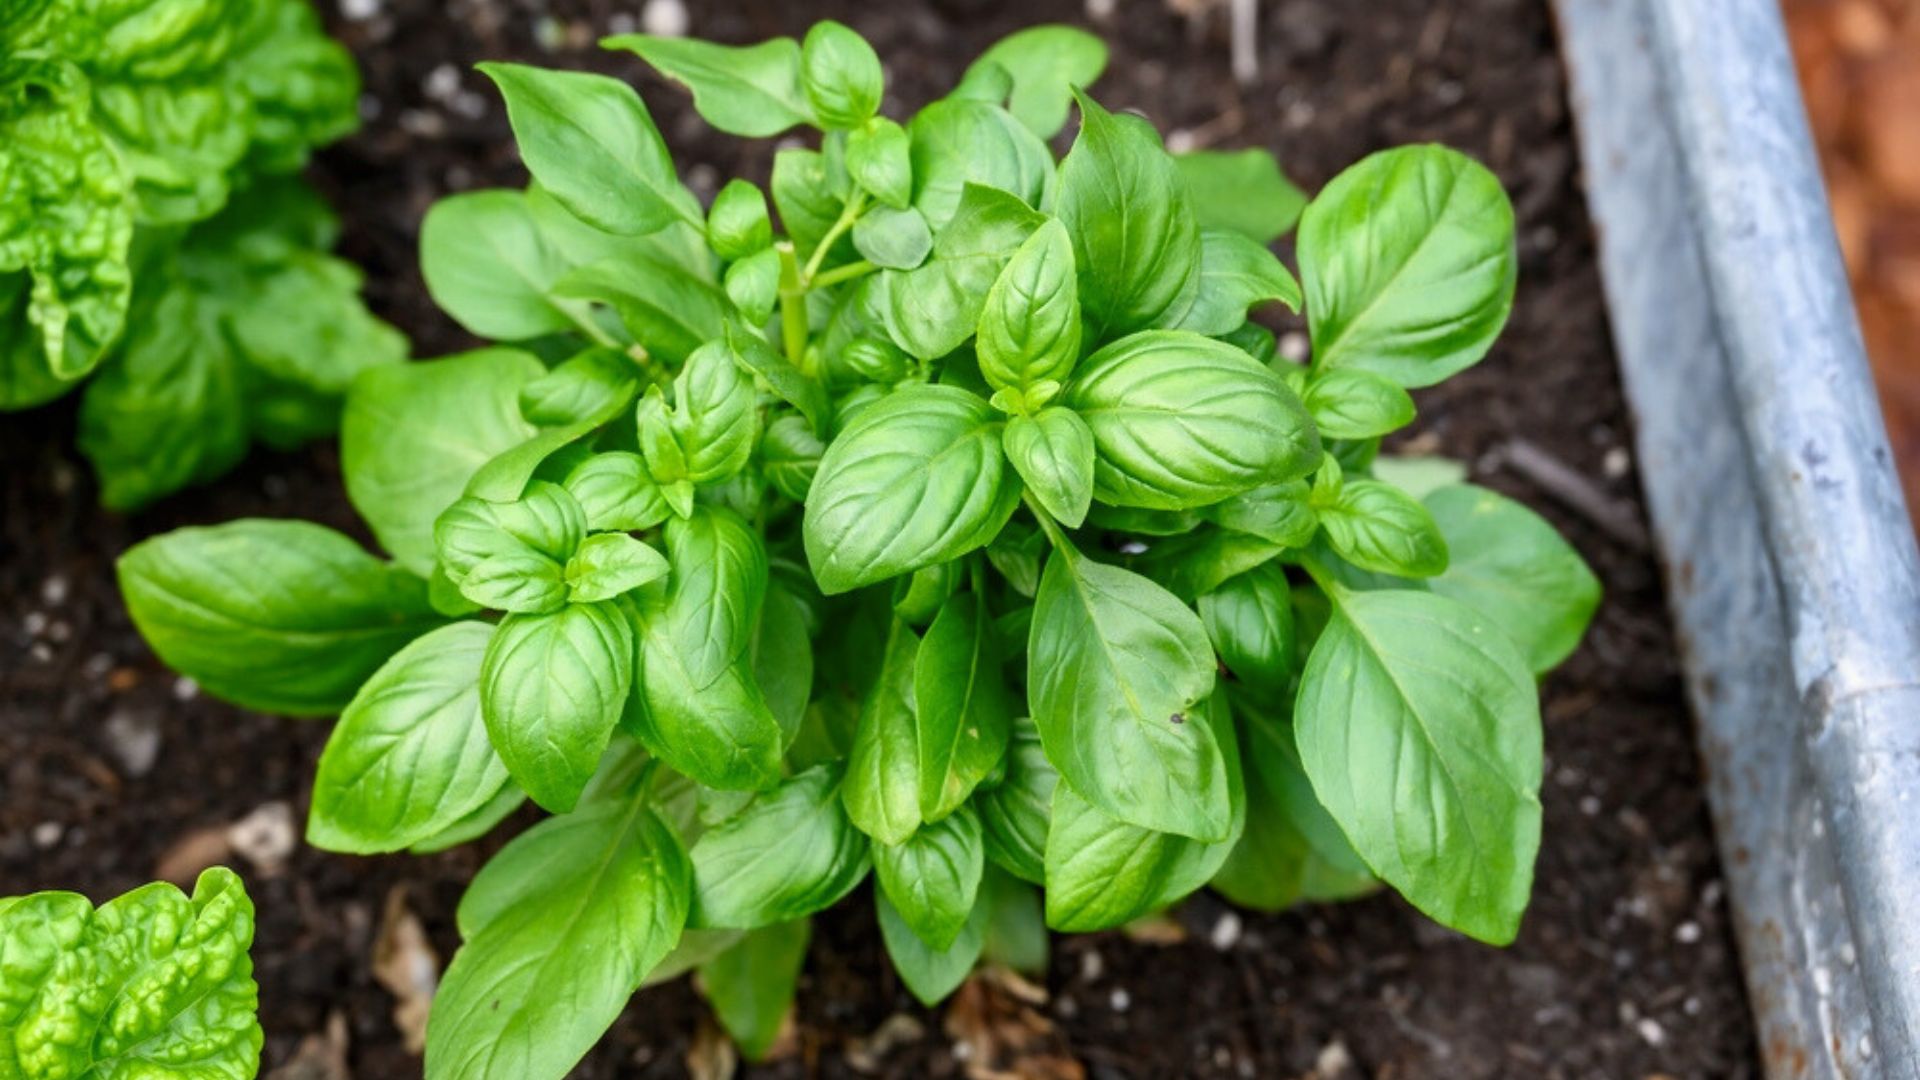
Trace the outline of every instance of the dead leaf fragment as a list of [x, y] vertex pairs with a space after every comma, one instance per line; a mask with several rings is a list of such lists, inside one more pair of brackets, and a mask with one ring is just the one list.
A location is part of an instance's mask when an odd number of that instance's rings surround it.
[[847, 1063], [855, 1071], [871, 1075], [881, 1072], [884, 1061], [895, 1049], [922, 1040], [926, 1033], [924, 1025], [913, 1017], [904, 1013], [897, 1013], [890, 1016], [876, 1029], [866, 1037], [852, 1041], [847, 1045], [844, 1056]]
[[228, 859], [233, 854], [226, 827], [216, 826], [196, 829], [181, 836], [163, 852], [155, 864], [153, 877], [187, 888], [201, 872]]
[[438, 984], [440, 961], [429, 941], [423, 926], [407, 905], [405, 885], [391, 888], [386, 898], [381, 925], [372, 949], [371, 970], [375, 980], [395, 997], [393, 1017], [408, 1052], [417, 1055], [423, 1052], [428, 1014]]
[[704, 1017], [697, 1029], [688, 1051], [686, 1061], [689, 1075], [694, 1080], [730, 1080], [738, 1070], [739, 1061], [737, 1049], [731, 1040], [710, 1017]]
[[1048, 1017], [1008, 990], [1015, 986], [1029, 1001], [1036, 992], [1044, 1002], [1045, 992], [1008, 973], [991, 973], [969, 979], [956, 993], [945, 1011], [945, 1033], [956, 1042], [956, 1056], [962, 1060], [968, 1080], [1085, 1080], [1085, 1067], [1070, 1055], [1066, 1040]]
[[266, 1080], [353, 1080], [347, 1063], [348, 1035], [347, 1021], [343, 1013], [336, 1011], [329, 1015], [325, 1031], [304, 1036], [292, 1058], [268, 1074]]

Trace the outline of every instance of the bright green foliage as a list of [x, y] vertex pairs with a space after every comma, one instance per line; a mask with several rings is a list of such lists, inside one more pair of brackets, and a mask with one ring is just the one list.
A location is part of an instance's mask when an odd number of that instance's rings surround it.
[[57, 398], [97, 371], [83, 401], [80, 444], [100, 478], [102, 502], [126, 510], [227, 471], [255, 441], [285, 449], [334, 431], [347, 385], [360, 370], [403, 360], [407, 343], [361, 305], [359, 271], [327, 254], [338, 230], [329, 212], [293, 174], [313, 147], [348, 133], [357, 121], [358, 77], [345, 51], [323, 36], [307, 0], [136, 0], [108, 5], [46, 0], [0, 24], [0, 411], [30, 407]]
[[[928, 1003], [950, 994], [981, 959], [1043, 969], [1046, 929], [1102, 930], [1157, 912], [1205, 885], [1262, 910], [1393, 887], [1434, 918], [1485, 941], [1511, 941], [1526, 903], [1539, 831], [1540, 730], [1534, 679], [1574, 648], [1598, 600], [1593, 576], [1546, 524], [1512, 502], [1463, 484], [1458, 466], [1379, 457], [1379, 440], [1414, 420], [1409, 392], [1477, 360], [1504, 319], [1511, 288], [1511, 215], [1492, 175], [1453, 152], [1425, 146], [1368, 159], [1305, 208], [1299, 277], [1266, 246], [1301, 216], [1300, 198], [1264, 151], [1171, 156], [1145, 119], [1107, 113], [1084, 94], [1106, 51], [1081, 31], [1042, 27], [996, 45], [953, 94], [899, 123], [881, 116], [881, 67], [850, 29], [826, 23], [805, 37], [737, 47], [642, 37], [617, 40], [693, 91], [695, 107], [720, 129], [762, 137], [810, 125], [819, 146], [781, 148], [766, 192], [735, 180], [700, 214], [636, 93], [612, 79], [495, 65], [535, 187], [452, 196], [428, 215], [422, 258], [437, 298], [468, 328], [524, 344], [361, 374], [348, 395], [343, 439], [347, 489], [393, 564], [313, 526], [230, 525], [299, 532], [237, 574], [192, 530], [136, 548], [125, 564], [130, 604], [162, 655], [217, 693], [267, 707], [344, 712], [320, 766], [308, 837], [340, 851], [434, 850], [478, 836], [529, 797], [552, 814], [488, 862], [460, 910], [463, 937], [429, 1026], [428, 1078], [559, 1078], [641, 985], [691, 971], [749, 1057], [767, 1051], [790, 1007], [813, 916], [872, 879], [880, 934], [907, 990]], [[1261, 307], [1305, 308], [1317, 360], [1280, 360]], [[1077, 98], [1081, 125], [1063, 162], [1047, 149]]]
[[84, 897], [63, 891], [0, 899], [0, 988], [0, 1076], [22, 1080], [57, 1080], [80, 1077], [107, 1080], [250, 1080], [258, 1071], [264, 1034], [257, 1020], [257, 990], [248, 953], [254, 934], [254, 909], [237, 875], [217, 866], [202, 873], [190, 898], [167, 883], [148, 884], [94, 909]]

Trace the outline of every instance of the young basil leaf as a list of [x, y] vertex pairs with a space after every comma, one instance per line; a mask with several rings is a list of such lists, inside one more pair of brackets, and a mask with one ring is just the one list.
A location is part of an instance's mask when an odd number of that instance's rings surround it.
[[341, 426], [341, 461], [348, 497], [382, 546], [404, 567], [423, 577], [432, 571], [435, 559], [434, 522], [462, 493], [478, 466], [534, 436], [538, 430], [524, 419], [518, 407], [518, 390], [547, 371], [535, 357], [515, 349], [484, 349], [436, 361], [375, 368], [358, 377], [348, 395]]
[[1270, 717], [1258, 709], [1239, 714], [1248, 806], [1245, 832], [1209, 884], [1235, 904], [1275, 913], [1303, 900], [1320, 902], [1352, 899], [1377, 889], [1378, 884], [1314, 794], [1294, 744], [1292, 727], [1283, 716], [1291, 702], [1280, 703], [1281, 716]]
[[950, 597], [966, 585], [968, 569], [964, 561], [957, 560], [923, 568], [906, 577], [895, 579], [892, 594], [893, 612], [898, 618], [917, 628], [926, 626], [934, 620]]
[[1294, 227], [1308, 201], [1304, 193], [1285, 177], [1273, 155], [1265, 149], [1253, 148], [1236, 151], [1194, 151], [1176, 155], [1174, 160], [1185, 183], [1200, 227], [1204, 229], [1227, 229], [1262, 245], [1270, 244]]
[[770, 318], [777, 304], [781, 269], [779, 252], [768, 246], [745, 256], [728, 267], [723, 277], [723, 290], [751, 325], [762, 325]]
[[875, 116], [849, 132], [846, 147], [846, 167], [853, 182], [876, 198], [885, 206], [898, 210], [907, 210], [913, 193], [910, 137], [905, 128], [891, 119]]
[[538, 824], [514, 839], [485, 865], [461, 901], [458, 921], [465, 941], [446, 971], [427, 1024], [425, 1073], [433, 1079], [559, 1077], [571, 1070], [613, 1022], [646, 975], [679, 941], [689, 907], [691, 871], [686, 853], [671, 828], [638, 800], [611, 801]]
[[818, 125], [831, 130], [855, 129], [874, 116], [884, 91], [884, 78], [879, 59], [865, 39], [847, 26], [832, 20], [822, 20], [812, 25], [803, 42], [801, 54], [801, 84]]
[[1015, 719], [1005, 757], [1005, 774], [999, 783], [978, 790], [973, 801], [982, 822], [984, 847], [988, 859], [1012, 875], [1036, 885], [1044, 883], [1044, 863], [1058, 773], [1045, 754], [1036, 725], [1029, 717]]
[[1201, 245], [1199, 228], [1177, 168], [1150, 124], [1137, 116], [1115, 116], [1076, 91], [1082, 117], [1080, 133], [1060, 167], [1056, 211], [1072, 236], [1080, 283], [1080, 302], [1096, 338], [1109, 338], [1158, 324], [1189, 309], [1200, 284]]
[[727, 46], [692, 39], [630, 34], [605, 38], [602, 47], [634, 52], [668, 78], [685, 85], [692, 92], [696, 111], [715, 128], [728, 133], [753, 138], [770, 137], [811, 119], [811, 112], [801, 84], [802, 56], [800, 45], [791, 38], [779, 37], [751, 46]]
[[551, 287], [572, 265], [540, 229], [523, 193], [504, 189], [456, 193], [433, 203], [421, 223], [420, 260], [425, 283], [436, 304], [464, 328], [481, 337], [518, 341], [574, 329], [574, 319], [550, 293]]
[[435, 537], [440, 567], [455, 586], [463, 588], [468, 578], [482, 562], [502, 556], [535, 555], [551, 561], [557, 568], [572, 556], [586, 534], [587, 526], [583, 508], [563, 486], [536, 481], [520, 499], [510, 502], [496, 502], [467, 496], [450, 505], [435, 523]]
[[915, 677], [920, 640], [910, 627], [896, 619], [888, 636], [879, 673], [861, 709], [856, 733], [848, 756], [847, 775], [841, 794], [849, 817], [857, 828], [882, 844], [904, 843], [923, 822], [919, 799], [921, 787], [918, 760]]
[[1291, 381], [1290, 374], [1295, 365], [1278, 357], [1278, 345], [1277, 338], [1273, 331], [1261, 325], [1249, 322], [1226, 334], [1215, 335], [1217, 339], [1241, 349], [1256, 360], [1276, 371], [1288, 385], [1298, 393], [1299, 388]]
[[635, 531], [649, 528], [664, 522], [671, 513], [657, 485], [646, 470], [644, 461], [638, 454], [616, 451], [589, 455], [568, 471], [563, 485], [580, 504], [588, 530]]
[[711, 681], [701, 686], [690, 675], [683, 651], [698, 651], [672, 630], [661, 599], [643, 589], [639, 668], [641, 672], [621, 723], [648, 751], [701, 784], [725, 791], [751, 791], [767, 789], [778, 780], [785, 734], [743, 657], [724, 669]]
[[1396, 488], [1376, 480], [1347, 480], [1335, 501], [1318, 507], [1319, 519], [1334, 550], [1348, 561], [1363, 569], [1406, 577], [1427, 578], [1443, 573], [1449, 565], [1449, 547], [1428, 509]]
[[982, 952], [991, 910], [984, 896], [977, 899], [962, 929], [950, 946], [943, 949], [932, 949], [918, 936], [882, 891], [877, 891], [875, 907], [884, 945], [898, 975], [916, 999], [932, 1008], [956, 990], [972, 971]]
[[[746, 465], [758, 435], [758, 416], [753, 386], [735, 358], [740, 355], [727, 338], [707, 343], [690, 355], [674, 383], [675, 403], [667, 423], [684, 459], [684, 478], [698, 484], [730, 477]], [[649, 453], [648, 465], [656, 476], [667, 475]], [[643, 404], [641, 423], [646, 424], [646, 408]]]
[[914, 202], [937, 234], [943, 232], [958, 211], [968, 186], [992, 188], [1031, 206], [1040, 206], [1054, 174], [1053, 158], [1044, 144], [1003, 108], [978, 101], [949, 99], [932, 103], [918, 113], [909, 124]]
[[1249, 311], [1257, 305], [1277, 301], [1296, 313], [1301, 305], [1301, 288], [1277, 257], [1262, 244], [1231, 231], [1202, 228], [1199, 285], [1188, 308], [1177, 316], [1163, 320], [1163, 325], [1211, 336], [1227, 333], [1246, 322]]
[[950, 223], [939, 231], [928, 262], [911, 271], [884, 271], [887, 328], [894, 341], [912, 355], [929, 360], [946, 355], [973, 336], [991, 287], [1012, 255], [1045, 218], [1005, 191], [968, 184]]
[[299, 716], [336, 714], [350, 701], [361, 684], [405, 644], [443, 622], [430, 606], [424, 581], [370, 555], [345, 536], [309, 522], [246, 519], [218, 526], [183, 528], [134, 545], [116, 563], [119, 585], [137, 629], [162, 660], [218, 698], [263, 711]]
[[579, 604], [609, 599], [664, 576], [669, 570], [667, 559], [648, 545], [624, 533], [602, 533], [587, 538], [565, 565], [568, 602]]
[[865, 211], [852, 230], [853, 244], [863, 258], [882, 268], [903, 271], [916, 269], [924, 263], [933, 251], [934, 239], [925, 219], [918, 210], [911, 208], [897, 210], [883, 206]]
[[803, 917], [834, 905], [866, 877], [870, 865], [868, 839], [849, 821], [841, 799], [841, 775], [838, 767], [824, 765], [805, 770], [752, 800], [743, 810], [704, 832], [692, 849], [695, 891], [692, 925], [715, 928], [753, 929]]
[[1103, 503], [1173, 511], [1203, 506], [1261, 487], [1302, 477], [1321, 462], [1319, 438], [1303, 406], [1271, 372], [1234, 347], [1183, 331], [1146, 331], [1116, 341], [1085, 360], [1060, 403], [1079, 414], [1092, 430], [1096, 447], [1095, 494]]
[[[824, 155], [817, 151], [800, 148], [788, 148], [776, 151], [769, 188], [783, 227], [794, 244], [798, 256], [803, 259], [811, 257], [815, 248], [832, 228], [842, 210], [844, 199], [832, 190]], [[835, 264], [844, 250], [851, 250], [851, 239], [838, 240], [823, 265]]]
[[669, 153], [643, 102], [629, 85], [607, 76], [582, 72], [557, 71], [504, 62], [483, 62], [477, 67], [500, 88], [525, 166], [542, 188], [577, 217], [607, 231], [623, 235], [644, 235], [682, 220], [699, 229], [705, 224], [683, 198]]
[[1521, 504], [1485, 488], [1460, 484], [1437, 489], [1423, 499], [1452, 555], [1444, 572], [1426, 581], [1432, 591], [1465, 604], [1499, 626], [1520, 649], [1535, 676], [1542, 676], [1572, 654], [1593, 618], [1602, 596], [1601, 584], [1577, 552], [1544, 519]]
[[549, 614], [509, 615], [499, 625], [489, 643], [481, 671], [480, 704], [490, 740], [516, 782], [538, 804], [556, 814], [572, 810], [605, 751], [633, 679], [634, 642], [631, 623], [618, 607], [606, 602], [567, 605]]
[[737, 943], [699, 966], [699, 983], [718, 1020], [749, 1061], [759, 1062], [766, 1058], [792, 1010], [799, 974], [805, 959], [810, 935], [810, 922], [800, 919], [751, 931]]
[[327, 850], [362, 854], [400, 850], [440, 834], [485, 805], [509, 783], [508, 773], [489, 743], [480, 712], [478, 691], [482, 660], [494, 627], [482, 622], [464, 621], [441, 627], [409, 643], [369, 678], [340, 716], [318, 765], [306, 835], [308, 842]]
[[979, 818], [971, 808], [964, 806], [939, 821], [923, 825], [902, 843], [876, 845], [873, 852], [875, 877], [880, 889], [907, 927], [929, 947], [936, 950], [952, 947], [979, 900], [979, 888], [984, 868], [984, 851]]
[[808, 560], [823, 591], [832, 595], [956, 558], [988, 543], [1008, 520], [1019, 500], [1019, 484], [1007, 467], [993, 410], [975, 395], [951, 387], [919, 386], [899, 390], [861, 412], [828, 448], [815, 477], [805, 511], [804, 538]]
[[1292, 688], [1296, 649], [1290, 585], [1283, 567], [1270, 561], [1232, 578], [1199, 598], [1199, 614], [1224, 668], [1261, 701], [1284, 701]]
[[1044, 222], [1014, 253], [989, 289], [979, 321], [976, 347], [983, 377], [995, 389], [1011, 387], [1024, 390], [1046, 380], [1066, 381], [1079, 355], [1081, 320], [1072, 243], [1064, 225], [1055, 219]]
[[1071, 529], [1082, 525], [1093, 498], [1095, 467], [1094, 436], [1084, 420], [1069, 409], [1052, 406], [1031, 417], [1017, 416], [1010, 418], [1002, 438], [1008, 459], [1040, 504], [1053, 517]]
[[1071, 548], [1055, 545], [1036, 596], [1028, 650], [1028, 691], [1031, 710], [1049, 759], [1082, 796], [1110, 815], [1136, 825], [1211, 842], [1225, 838], [1232, 828], [1226, 763], [1210, 725], [1190, 722], [1189, 714], [1214, 691], [1215, 661], [1199, 617], [1172, 595], [1139, 574], [1090, 560]]
[[750, 181], [736, 178], [728, 182], [715, 197], [707, 216], [706, 236], [714, 252], [724, 260], [735, 261], [768, 247], [773, 239], [766, 199], [760, 188]]
[[1488, 350], [1510, 313], [1516, 278], [1513, 210], [1496, 177], [1483, 166], [1454, 151], [1429, 144], [1377, 152], [1341, 173], [1308, 205], [1300, 224], [1298, 251], [1317, 369], [1355, 367], [1378, 374], [1404, 387], [1430, 386], [1476, 363]]
[[775, 418], [768, 426], [760, 447], [761, 467], [768, 481], [785, 497], [796, 502], [803, 502], [807, 499], [813, 479], [826, 448], [808, 422], [800, 416], [790, 414]]
[[258, 992], [248, 951], [254, 938], [255, 912], [238, 876], [222, 866], [201, 872], [190, 899], [171, 884], [156, 881], [120, 896], [94, 910], [82, 895], [50, 891], [0, 901], [0, 956], [6, 957], [7, 995], [0, 1007], [0, 1059], [11, 1078], [145, 1076], [154, 1080], [205, 1076], [236, 1077], [256, 1075], [264, 1036], [256, 1017]]
[[940, 608], [917, 651], [913, 671], [920, 815], [927, 822], [940, 821], [965, 803], [975, 788], [1000, 763], [1017, 706], [1002, 680], [1000, 656], [983, 595], [963, 593], [948, 598]]
[[1314, 791], [1372, 870], [1433, 919], [1492, 945], [1512, 942], [1528, 898], [1540, 829], [1541, 734], [1536, 686], [1523, 658], [1496, 625], [1453, 599], [1415, 591], [1340, 592], [1334, 597], [1334, 613], [1307, 662], [1296, 704], [1296, 740]]
[[990, 101], [1007, 97], [1009, 111], [1040, 139], [1051, 139], [1066, 124], [1072, 91], [1090, 86], [1102, 73], [1109, 57], [1106, 45], [1097, 37], [1078, 28], [1061, 25], [1045, 25], [1027, 28], [1005, 37], [986, 50], [963, 75], [963, 86], [982, 77], [979, 73], [997, 68], [1004, 73], [1010, 89], [987, 96]]
[[1253, 535], [1203, 526], [1185, 535], [1169, 538], [1151, 545], [1148, 551], [1135, 559], [1134, 567], [1182, 600], [1191, 603], [1219, 588], [1232, 578], [1271, 561], [1285, 550], [1283, 546]]
[[526, 205], [546, 241], [561, 253], [570, 269], [605, 262], [644, 258], [678, 268], [698, 280], [711, 283], [715, 275], [715, 256], [698, 221], [699, 201], [683, 184], [674, 196], [687, 210], [686, 220], [677, 220], [660, 230], [638, 236], [621, 235], [597, 227], [577, 217], [550, 194], [532, 182], [525, 191]]
[[689, 519], [669, 521], [665, 534], [673, 570], [662, 616], [696, 688], [705, 688], [747, 655], [768, 589], [768, 559], [762, 537], [734, 513], [715, 507], [700, 507]]
[[1107, 815], [1076, 793], [1069, 783], [1055, 788], [1046, 852], [1045, 905], [1047, 926], [1059, 931], [1086, 932], [1120, 926], [1166, 906], [1206, 884], [1231, 853], [1245, 826], [1246, 805], [1235, 733], [1223, 704], [1206, 703], [1195, 709], [1190, 723], [1210, 726], [1223, 756], [1232, 814], [1226, 838], [1210, 843], [1135, 826]]
[[1264, 485], [1231, 497], [1199, 511], [1208, 519], [1226, 529], [1258, 537], [1284, 548], [1304, 548], [1312, 539], [1319, 526], [1319, 516], [1310, 501], [1310, 487], [1303, 479], [1275, 485]]
[[1397, 384], [1357, 367], [1318, 370], [1308, 379], [1302, 399], [1324, 439], [1368, 439], [1380, 437], [1411, 423], [1415, 416], [1415, 408], [1411, 396]]
[[613, 349], [590, 348], [567, 360], [545, 375], [521, 387], [519, 402], [523, 415], [532, 422], [542, 425], [564, 425], [602, 416], [625, 407], [638, 396], [641, 383], [640, 372], [631, 358]]
[[609, 305], [627, 330], [654, 358], [671, 364], [684, 362], [699, 347], [722, 336], [733, 309], [725, 291], [681, 266], [650, 256], [641, 255], [616, 262], [603, 262], [577, 268], [555, 282], [551, 289], [557, 297]]
[[529, 550], [518, 550], [491, 556], [476, 564], [463, 579], [459, 587], [459, 594], [479, 608], [526, 614], [550, 613], [558, 610], [567, 602], [567, 586], [561, 565], [552, 559]]
[[735, 363], [765, 381], [774, 394], [798, 410], [807, 419], [816, 434], [825, 434], [831, 408], [824, 389], [817, 380], [801, 371], [754, 333], [736, 325], [728, 324], [725, 339]]

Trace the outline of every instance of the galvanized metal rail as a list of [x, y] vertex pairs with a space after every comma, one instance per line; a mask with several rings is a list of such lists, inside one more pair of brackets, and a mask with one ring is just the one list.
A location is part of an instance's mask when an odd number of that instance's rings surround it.
[[1770, 1077], [1920, 1078], [1920, 565], [1871, 382], [1784, 33], [1775, 0], [1556, 0], [1605, 283], [1653, 526], [1663, 555], [1760, 1042]]

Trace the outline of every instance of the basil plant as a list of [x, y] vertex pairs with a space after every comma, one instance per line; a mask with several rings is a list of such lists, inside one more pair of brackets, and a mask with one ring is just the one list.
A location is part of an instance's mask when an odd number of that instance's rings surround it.
[[79, 412], [79, 447], [96, 469], [105, 505], [126, 510], [229, 470], [255, 441], [285, 449], [334, 431], [346, 388], [360, 368], [404, 360], [407, 342], [362, 306], [360, 271], [329, 254], [339, 228], [329, 211], [296, 175], [313, 147], [342, 137], [357, 124], [358, 77], [348, 52], [325, 36], [307, 0], [5, 0], [0, 5], [0, 412], [38, 406], [87, 383]]
[[[177, 532], [136, 546], [119, 566], [133, 617], [161, 657], [215, 694], [264, 711], [341, 717], [318, 767], [307, 838], [340, 852], [431, 851], [483, 835], [529, 798], [548, 814], [486, 863], [458, 908], [463, 944], [432, 1007], [428, 1077], [560, 1077], [595, 1043], [638, 987], [691, 970], [748, 1055], [766, 1051], [792, 996], [811, 917], [872, 879], [880, 934], [905, 986], [929, 1004], [949, 995], [982, 957], [1018, 966], [1045, 962], [1044, 931], [1116, 928], [1207, 886], [1263, 911], [1390, 886], [1436, 920], [1489, 943], [1513, 939], [1528, 897], [1540, 827], [1541, 733], [1535, 680], [1573, 650], [1599, 599], [1594, 576], [1540, 517], [1446, 468], [1375, 457], [1381, 438], [1414, 419], [1410, 394], [1478, 362], [1507, 318], [1515, 283], [1512, 211], [1494, 176], [1454, 151], [1418, 146], [1369, 156], [1305, 203], [1265, 152], [1169, 154], [1150, 125], [1085, 97], [1107, 54], [1096, 38], [1058, 26], [1017, 33], [979, 58], [956, 90], [903, 124], [883, 116], [880, 61], [853, 31], [833, 23], [747, 48], [630, 35], [610, 40], [683, 84], [712, 126], [754, 138], [814, 127], [819, 146], [778, 150], [768, 191], [735, 179], [704, 210], [680, 181], [642, 98], [611, 77], [490, 63], [532, 179], [528, 188], [456, 194], [433, 207], [422, 230], [425, 277], [442, 306], [472, 332], [512, 344], [362, 374], [348, 396], [342, 444], [347, 491], [389, 559], [311, 523], [254, 521]], [[1290, 363], [1248, 311], [1272, 303], [1307, 310], [1314, 362]], [[1299, 281], [1267, 248], [1298, 221]], [[1062, 161], [1047, 146], [1077, 110], [1079, 129]]]

